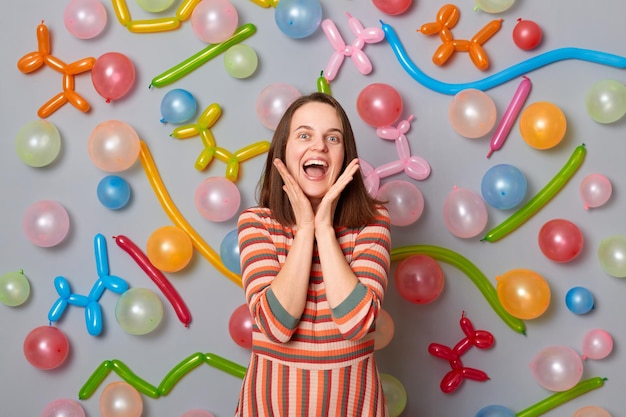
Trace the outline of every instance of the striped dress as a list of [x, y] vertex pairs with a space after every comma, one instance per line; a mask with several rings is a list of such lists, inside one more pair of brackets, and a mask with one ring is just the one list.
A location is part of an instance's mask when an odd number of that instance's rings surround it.
[[371, 224], [361, 228], [337, 228], [336, 234], [347, 261], [360, 281], [347, 299], [334, 309], [330, 308], [326, 299], [324, 282], [315, 246], [305, 309], [300, 318], [294, 318], [283, 308], [270, 288], [272, 280], [286, 260], [287, 252], [292, 245], [295, 231], [278, 223], [271, 217], [268, 209], [255, 207], [244, 211], [239, 218], [238, 228], [242, 276], [246, 297], [254, 322], [251, 360], [243, 382], [235, 415], [244, 417], [269, 416], [293, 417], [308, 416], [340, 416], [379, 417], [388, 415], [383, 391], [374, 357], [374, 324], [382, 303], [390, 264], [390, 223], [388, 213], [383, 207]]

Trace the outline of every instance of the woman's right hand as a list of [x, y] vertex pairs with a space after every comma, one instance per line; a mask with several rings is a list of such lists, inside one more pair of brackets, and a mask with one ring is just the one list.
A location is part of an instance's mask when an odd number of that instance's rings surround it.
[[314, 229], [315, 217], [310, 201], [304, 193], [298, 183], [288, 171], [284, 163], [279, 158], [275, 158], [273, 163], [284, 181], [283, 190], [286, 192], [292, 207], [296, 220], [296, 230], [302, 230], [306, 228]]

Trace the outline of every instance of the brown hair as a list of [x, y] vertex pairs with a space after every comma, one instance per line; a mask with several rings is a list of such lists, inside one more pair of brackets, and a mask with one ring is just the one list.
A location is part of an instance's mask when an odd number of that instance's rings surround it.
[[[283, 190], [283, 180], [273, 164], [273, 159], [278, 158], [285, 162], [285, 153], [287, 141], [289, 137], [292, 117], [296, 111], [305, 104], [312, 102], [318, 102], [327, 104], [333, 107], [336, 111], [342, 124], [344, 151], [344, 159], [341, 172], [345, 170], [348, 162], [358, 157], [354, 134], [349, 120], [343, 108], [337, 100], [328, 94], [317, 92], [299, 97], [293, 102], [284, 113], [275, 130], [268, 153], [265, 167], [257, 188], [260, 206], [269, 208], [274, 218], [280, 223], [286, 226], [293, 226], [295, 222], [295, 217], [287, 195]], [[334, 221], [334, 226], [358, 227], [366, 225], [372, 221], [377, 212], [377, 206], [382, 204], [370, 196], [365, 187], [361, 172], [359, 169], [354, 175], [353, 179], [341, 193], [335, 210]]]

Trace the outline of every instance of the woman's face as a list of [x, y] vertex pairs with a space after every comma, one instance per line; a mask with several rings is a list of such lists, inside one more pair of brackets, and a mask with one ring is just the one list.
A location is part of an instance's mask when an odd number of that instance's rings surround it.
[[288, 170], [298, 183], [306, 196], [311, 200], [312, 205], [315, 209], [322, 198], [337, 179], [341, 172], [345, 153], [344, 149], [342, 124], [335, 109], [326, 103], [310, 102], [296, 110], [292, 118], [285, 153], [285, 162]]

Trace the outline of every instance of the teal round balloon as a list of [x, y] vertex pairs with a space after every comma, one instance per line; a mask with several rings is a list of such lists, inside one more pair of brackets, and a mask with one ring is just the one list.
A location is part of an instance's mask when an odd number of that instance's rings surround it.
[[233, 78], [242, 79], [247, 78], [254, 74], [258, 65], [258, 57], [256, 51], [248, 45], [244, 44], [236, 44], [229, 48], [224, 54], [224, 65], [226, 70]]
[[586, 97], [586, 109], [591, 118], [598, 123], [606, 124], [613, 123], [621, 119], [626, 113], [626, 87], [622, 82], [614, 80], [607, 79], [596, 82], [592, 85], [587, 92]]
[[0, 277], [0, 302], [10, 307], [18, 306], [24, 303], [30, 296], [30, 283], [21, 270], [6, 273]]
[[16, 136], [15, 149], [18, 156], [25, 164], [34, 167], [41, 167], [51, 164], [57, 157], [61, 148], [61, 137], [59, 132], [55, 125], [45, 120], [34, 120], [23, 125], [19, 130]]

